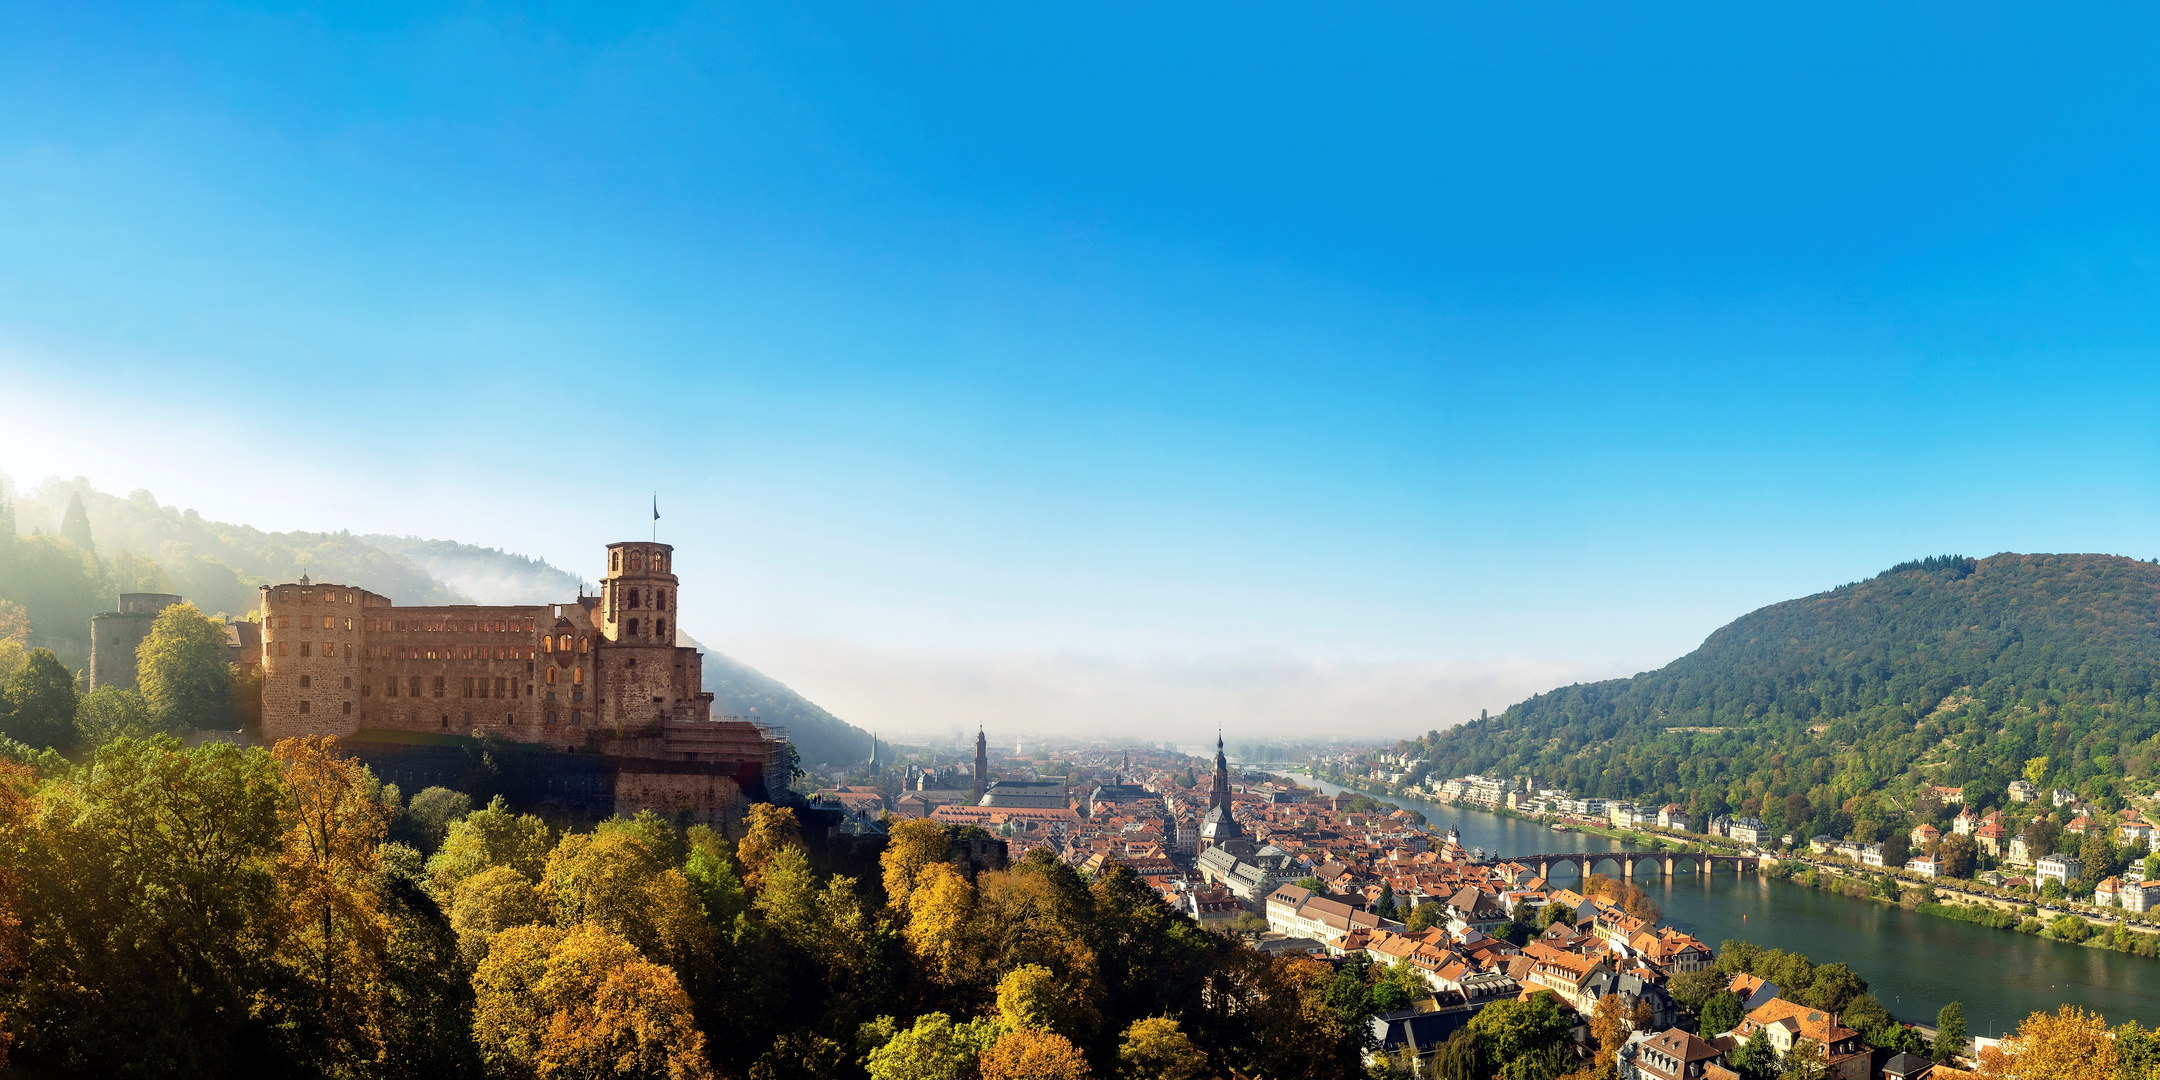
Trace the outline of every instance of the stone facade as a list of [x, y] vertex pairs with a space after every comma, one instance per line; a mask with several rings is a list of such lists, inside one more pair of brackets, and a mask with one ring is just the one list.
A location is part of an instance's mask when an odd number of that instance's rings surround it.
[[93, 615], [91, 621], [92, 640], [88, 678], [90, 692], [104, 688], [135, 689], [138, 681], [137, 650], [149, 635], [158, 614], [166, 608], [183, 603], [183, 597], [170, 594], [131, 593], [119, 595], [119, 611]]
[[707, 778], [704, 788], [691, 780], [617, 781], [616, 808], [626, 813], [648, 807], [638, 792], [700, 804], [741, 800], [748, 789], [761, 798], [786, 787], [784, 733], [740, 718], [712, 719], [713, 694], [702, 690], [700, 651], [675, 644], [679, 593], [670, 544], [626, 542], [611, 545], [599, 595], [548, 605], [398, 607], [385, 597], [356, 586], [302, 581], [262, 588], [263, 735], [267, 738], [383, 732], [501, 738], [567, 752], [595, 752], [624, 759], [692, 766], [679, 774]]

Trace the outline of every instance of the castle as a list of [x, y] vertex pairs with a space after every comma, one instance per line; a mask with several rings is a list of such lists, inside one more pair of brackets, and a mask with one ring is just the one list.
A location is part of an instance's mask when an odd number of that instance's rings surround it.
[[[714, 820], [783, 791], [789, 778], [784, 732], [740, 717], [712, 718], [714, 695], [701, 689], [701, 653], [676, 644], [679, 591], [670, 545], [651, 541], [610, 544], [600, 592], [565, 604], [405, 607], [357, 586], [302, 581], [262, 587], [263, 734], [267, 739], [336, 734], [367, 758], [400, 756], [389, 747], [427, 745], [429, 736], [492, 736], [564, 753], [601, 755], [609, 760], [600, 780], [587, 768], [576, 786], [581, 794], [603, 785], [597, 806], [625, 814], [649, 808]], [[377, 769], [396, 781], [401, 766], [387, 759]]]

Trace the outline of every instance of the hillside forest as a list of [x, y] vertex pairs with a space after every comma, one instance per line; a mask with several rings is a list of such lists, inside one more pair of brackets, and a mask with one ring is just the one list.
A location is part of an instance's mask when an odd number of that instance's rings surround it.
[[[81, 763], [0, 753], [0, 1063], [108, 1077], [560, 1077], [929, 1080], [1186, 1080], [1229, 1073], [1324, 1080], [1355, 1074], [1365, 1016], [1406, 1000], [1401, 972], [1269, 956], [1180, 916], [1122, 863], [1089, 878], [1040, 850], [1012, 867], [981, 862], [963, 832], [927, 819], [897, 823], [882, 853], [803, 836], [791, 809], [756, 804], [735, 836], [646, 813], [570, 832], [439, 786], [407, 796], [340, 753], [335, 740], [290, 740], [254, 748], [153, 734], [107, 740]], [[1558, 1013], [1549, 1002], [1494, 1013], [1491, 1054], [1520, 1042], [1500, 1022]], [[1567, 1027], [1544, 1016], [1541, 1054], [1556, 1056]]]
[[[47, 648], [72, 672], [87, 667], [91, 615], [114, 610], [122, 592], [176, 593], [212, 616], [249, 618], [259, 603], [257, 586], [301, 577], [358, 584], [404, 605], [561, 602], [578, 594], [580, 578], [541, 560], [450, 541], [343, 533], [273, 532], [205, 519], [197, 512], [159, 503], [149, 491], [136, 490], [124, 498], [95, 490], [86, 480], [48, 481], [33, 492], [21, 492], [0, 472], [0, 636], [30, 648]], [[870, 737], [768, 675], [701, 645], [705, 688], [716, 692], [716, 713], [751, 716], [787, 729], [802, 763], [852, 763], [866, 757]]]
[[1944, 556], [1900, 564], [1870, 579], [1752, 612], [1711, 634], [1701, 647], [1657, 671], [1543, 693], [1495, 715], [1403, 743], [1440, 774], [1535, 775], [1541, 783], [1589, 795], [1687, 807], [1693, 828], [1713, 814], [1757, 815], [1774, 831], [1875, 841], [1897, 838], [1915, 820], [1940, 821], [1946, 809], [1932, 788], [1962, 788], [1968, 807], [2004, 807], [2013, 780], [2073, 792], [2104, 812], [2119, 809], [2127, 795], [2148, 793], [2160, 764], [2160, 563], [2103, 555], [2002, 554], [1983, 559]]

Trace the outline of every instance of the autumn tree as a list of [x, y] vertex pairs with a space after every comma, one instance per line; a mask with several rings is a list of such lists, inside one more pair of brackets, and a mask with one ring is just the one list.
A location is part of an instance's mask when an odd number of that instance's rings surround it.
[[222, 727], [229, 717], [233, 676], [224, 627], [191, 604], [183, 603], [166, 608], [157, 615], [149, 634], [137, 650], [138, 681], [143, 697], [163, 727], [176, 731]]
[[1613, 1080], [1617, 1075], [1617, 1055], [1634, 1029], [1620, 994], [1608, 993], [1597, 1000], [1592, 1012], [1591, 1033], [1597, 1044], [1597, 1053], [1592, 1065], [1592, 1074], [1600, 1080]]
[[281, 740], [270, 752], [282, 779], [284, 836], [278, 860], [279, 904], [287, 922], [280, 950], [281, 959], [308, 989], [307, 1007], [297, 1014], [319, 1031], [315, 1046], [327, 1061], [366, 1060], [380, 1048], [382, 958], [388, 926], [374, 878], [378, 867], [376, 846], [384, 833], [386, 815], [381, 804], [369, 796], [366, 772], [357, 760], [340, 754], [336, 737]]
[[558, 925], [597, 924], [625, 938], [645, 956], [687, 972], [711, 956], [710, 930], [686, 877], [652, 849], [652, 842], [633, 830], [613, 829], [564, 836], [549, 855], [541, 885]]
[[628, 942], [599, 926], [587, 924], [566, 930], [544, 925], [516, 927], [498, 934], [488, 956], [475, 973], [475, 1038], [492, 1072], [513, 1077], [576, 1076], [700, 1080], [711, 1075], [687, 995], [672, 970], [644, 959]]
[[2021, 1023], [2015, 1035], [2004, 1038], [1999, 1045], [1982, 1051], [1979, 1064], [1980, 1074], [1990, 1077], [2045, 1078], [2049, 1080], [2115, 1080], [2119, 1062], [2117, 1050], [2101, 1015], [2065, 1003], [2056, 1014], [2033, 1012]]
[[925, 817], [897, 822], [889, 830], [887, 846], [881, 855], [882, 881], [888, 903], [897, 908], [905, 907], [923, 871], [932, 864], [949, 861], [950, 833], [944, 825]]
[[1086, 1061], [1076, 1046], [1063, 1036], [1050, 1031], [1028, 1028], [1009, 1030], [981, 1055], [978, 1062], [981, 1080], [1093, 1080]]
[[735, 854], [745, 869], [744, 882], [754, 890], [760, 883], [765, 865], [778, 852], [789, 847], [801, 848], [802, 843], [799, 826], [791, 808], [762, 803], [750, 806], [747, 831]]
[[1122, 1035], [1118, 1051], [1118, 1080], [1198, 1080], [1206, 1072], [1209, 1057], [1181, 1028], [1177, 1020], [1166, 1015], [1141, 1019], [1128, 1026]]
[[456, 888], [449, 912], [450, 925], [457, 937], [460, 953], [467, 963], [476, 966], [486, 957], [490, 943], [496, 934], [509, 928], [537, 923], [547, 920], [549, 908], [541, 888], [509, 866], [496, 866], [485, 869], [461, 882]]

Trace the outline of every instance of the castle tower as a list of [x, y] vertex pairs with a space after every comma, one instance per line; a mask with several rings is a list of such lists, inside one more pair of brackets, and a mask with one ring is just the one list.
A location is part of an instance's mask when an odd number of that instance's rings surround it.
[[672, 545], [647, 541], [629, 541], [608, 545], [607, 573], [602, 581], [596, 615], [604, 652], [594, 671], [599, 690], [596, 713], [602, 724], [627, 730], [644, 728], [672, 717], [687, 719], [700, 695], [701, 673], [684, 665], [694, 650], [676, 648], [677, 614], [679, 607], [678, 579], [672, 571]]
[[985, 735], [979, 726], [978, 736], [976, 742], [972, 794], [971, 803], [979, 806], [987, 791], [987, 745]]

